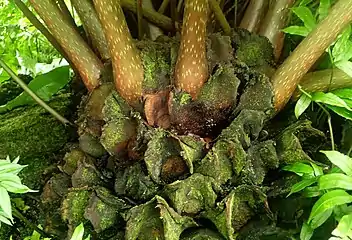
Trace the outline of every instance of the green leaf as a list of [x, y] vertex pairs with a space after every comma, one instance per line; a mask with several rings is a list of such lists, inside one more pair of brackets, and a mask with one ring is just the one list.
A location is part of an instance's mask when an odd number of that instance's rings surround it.
[[6, 224], [11, 226], [12, 224], [10, 220], [6, 216], [0, 207], [0, 223], [2, 222]]
[[82, 222], [80, 225], [76, 227], [73, 234], [71, 238], [71, 240], [82, 240], [84, 233], [84, 226]]
[[330, 92], [326, 93], [320, 92], [314, 92], [312, 96], [312, 101], [318, 102], [326, 104], [333, 106], [346, 108], [347, 109], [351, 111], [352, 111], [352, 109], [347, 105], [345, 101], [344, 101], [340, 98], [334, 94]]
[[34, 230], [31, 237], [30, 236], [30, 240], [40, 240], [41, 234]]
[[341, 173], [330, 173], [332, 174], [327, 174], [320, 177], [318, 181], [318, 185], [320, 190], [331, 189], [335, 188], [339, 188], [347, 190], [352, 190], [352, 177], [346, 175]]
[[16, 51], [16, 57], [20, 66], [22, 67], [22, 72], [26, 72], [28, 71], [34, 75], [36, 75], [36, 69], [35, 65], [37, 64], [37, 61], [30, 57], [25, 54], [22, 53], [22, 54], [18, 51]]
[[310, 225], [313, 229], [315, 229], [319, 227], [324, 223], [326, 222], [326, 221], [331, 215], [333, 211], [333, 208], [329, 209], [327, 209], [327, 210], [317, 215], [311, 220]]
[[19, 183], [21, 183], [21, 179], [16, 175], [12, 173], [4, 173], [0, 174], [0, 184], [3, 181], [11, 181]]
[[335, 63], [336, 62], [345, 60], [348, 61], [350, 57], [349, 55], [351, 50], [351, 43], [349, 39], [349, 38], [351, 34], [351, 28], [349, 25], [339, 36], [335, 43], [335, 44], [332, 50], [332, 55]]
[[321, 151], [322, 153], [326, 155], [329, 160], [335, 165], [339, 167], [342, 171], [346, 173], [347, 175], [352, 176], [352, 159], [346, 155], [343, 154], [337, 151]]
[[26, 186], [20, 183], [11, 181], [2, 181], [1, 183], [0, 181], [0, 186], [4, 187], [8, 192], [17, 193], [22, 193], [33, 192], [37, 192], [35, 191], [30, 189]]
[[337, 114], [346, 119], [351, 120], [352, 120], [352, 111], [347, 110], [346, 108], [338, 107], [337, 107], [326, 105], [328, 108]]
[[303, 21], [304, 25], [308, 30], [309, 32], [313, 30], [316, 25], [316, 21], [313, 15], [313, 14], [308, 7], [302, 6], [298, 6], [300, 7], [296, 7], [292, 8], [292, 11]]
[[346, 215], [352, 214], [352, 206], [347, 206], [347, 204], [344, 204], [334, 207], [333, 212], [334, 210], [334, 216], [337, 221], [340, 221], [341, 218]]
[[346, 238], [352, 238], [352, 214], [347, 215], [343, 216], [339, 222], [338, 226], [333, 230], [332, 235], [345, 239]]
[[305, 222], [304, 222], [301, 229], [300, 236], [300, 240], [310, 240], [313, 235], [314, 231], [314, 230], [310, 225]]
[[352, 108], [352, 98], [351, 100], [349, 99], [343, 99], [350, 108]]
[[0, 186], [0, 207], [4, 213], [5, 216], [11, 220], [12, 220], [12, 211], [10, 199], [9, 195], [5, 188], [4, 188]]
[[342, 61], [338, 61], [334, 63], [336, 67], [343, 71], [348, 75], [351, 77], [352, 77], [352, 62], [351, 62], [347, 60], [340, 60]]
[[1, 161], [3, 163], [0, 166], [0, 174], [5, 174], [5, 173], [17, 175], [22, 169], [26, 167], [26, 165], [21, 165], [9, 162]]
[[314, 169], [310, 166], [306, 164], [298, 162], [295, 163], [284, 167], [283, 170], [293, 172], [300, 176], [303, 176], [305, 174], [312, 176], [314, 176]]
[[310, 163], [310, 164], [314, 170], [314, 174], [316, 177], [320, 176], [324, 174], [323, 171], [322, 167], [316, 165], [315, 163], [311, 162]]
[[293, 185], [290, 192], [287, 196], [287, 197], [294, 193], [298, 192], [302, 190], [316, 182], [318, 180], [315, 178], [311, 178], [309, 179], [304, 179], [301, 181]]
[[320, 4], [318, 10], [319, 17], [318, 20], [320, 22], [322, 20], [328, 15], [329, 9], [331, 5], [331, 4], [330, 0], [320, 0]]
[[305, 37], [309, 34], [310, 30], [303, 26], [290, 26], [288, 27], [283, 29], [282, 31], [285, 33], [291, 34], [293, 35], [297, 35]]
[[343, 99], [348, 99], [352, 100], [352, 88], [341, 88], [343, 89], [339, 89], [332, 91], [332, 93], [339, 97]]
[[303, 93], [297, 102], [295, 106], [295, 115], [297, 119], [301, 116], [301, 114], [305, 112], [305, 111], [309, 106], [311, 103], [311, 99], [306, 95], [304, 94]]
[[307, 187], [303, 190], [302, 195], [306, 198], [311, 198], [316, 197], [322, 195], [322, 191], [319, 190], [318, 186], [313, 186], [311, 187]]
[[[37, 94], [42, 100], [47, 101], [51, 99], [54, 94], [55, 94], [66, 85], [67, 85], [70, 80], [69, 73], [69, 66], [64, 66], [55, 69], [45, 74], [40, 75], [33, 79], [29, 84], [29, 88]], [[6, 105], [0, 106], [0, 113], [5, 111], [10, 110], [16, 107], [35, 103], [33, 99], [25, 92], [23, 92], [13, 100], [9, 101]]]
[[301, 0], [299, 6], [305, 6], [311, 3], [313, 0]]
[[352, 196], [347, 193], [346, 191], [342, 190], [333, 190], [326, 193], [321, 197], [320, 197], [314, 205], [310, 214], [308, 221], [308, 223], [312, 222], [315, 217], [319, 218], [319, 215], [323, 214], [326, 211], [333, 208], [334, 207], [339, 205], [348, 203], [352, 202]]

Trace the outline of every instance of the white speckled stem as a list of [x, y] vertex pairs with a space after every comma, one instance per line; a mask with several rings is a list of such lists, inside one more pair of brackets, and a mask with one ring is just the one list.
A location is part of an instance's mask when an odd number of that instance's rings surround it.
[[96, 12], [94, 6], [90, 0], [71, 0], [71, 2], [74, 7], [84, 26], [84, 28], [89, 36], [92, 42], [93, 47], [98, 50], [102, 59], [106, 60], [110, 58], [110, 54], [109, 51], [103, 30]]
[[75, 28], [63, 15], [60, 10], [52, 0], [29, 0], [36, 11], [41, 17], [49, 29], [51, 33], [59, 43], [80, 74], [85, 85], [90, 92], [92, 90], [99, 85], [99, 80], [103, 65], [102, 63], [75, 29]]
[[339, 34], [352, 20], [352, 0], [338, 0], [335, 4], [326, 18], [318, 24], [316, 28], [305, 38], [293, 52], [277, 70], [272, 77], [272, 81], [275, 93], [275, 99], [274, 99], [276, 111], [280, 111], [286, 104], [291, 97], [297, 86], [303, 77], [317, 60], [324, 52], [336, 39]]
[[[336, 69], [328, 69], [307, 73], [302, 79], [300, 83], [299, 83], [303, 90], [307, 92], [314, 92], [321, 91], [325, 92], [342, 88], [352, 87], [352, 78], [340, 69], [334, 68]], [[292, 96], [292, 100], [297, 100], [301, 94], [301, 91], [297, 88]]]
[[248, 6], [239, 26], [241, 28], [247, 29], [248, 31], [252, 32], [256, 32], [259, 30], [260, 24], [263, 19], [265, 15], [265, 11], [267, 10], [269, 2], [269, 0], [251, 0]]
[[207, 0], [186, 0], [185, 5], [184, 19], [183, 23], [182, 32], [181, 43], [175, 70], [175, 83], [177, 88], [189, 93], [194, 99], [196, 97], [208, 77], [208, 69], [206, 55], [206, 28], [208, 17], [208, 10], [209, 8]]
[[269, 6], [269, 9], [265, 16], [264, 20], [262, 22], [258, 34], [267, 37], [272, 44], [274, 48], [274, 55], [277, 60], [280, 56], [284, 42], [284, 34], [281, 30], [286, 26], [290, 9], [289, 9], [295, 1], [293, 0], [275, 0], [273, 4]]
[[112, 61], [116, 88], [121, 95], [130, 105], [134, 106], [138, 105], [142, 95], [142, 84], [144, 75], [142, 63], [138, 51], [133, 43], [132, 38], [130, 33], [119, 1], [115, 0], [94, 0], [94, 4], [105, 33], [109, 48]]

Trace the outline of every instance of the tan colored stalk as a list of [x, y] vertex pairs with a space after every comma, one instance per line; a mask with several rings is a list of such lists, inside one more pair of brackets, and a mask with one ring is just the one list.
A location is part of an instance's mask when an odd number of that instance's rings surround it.
[[93, 47], [99, 51], [101, 59], [106, 60], [110, 58], [110, 55], [105, 36], [103, 30], [96, 12], [91, 0], [70, 0], [82, 22], [83, 26], [92, 42]]
[[102, 63], [75, 29], [75, 27], [67, 21], [58, 7], [50, 0], [29, 0], [34, 8], [41, 17], [49, 29], [51, 33], [59, 43], [80, 74], [85, 85], [90, 92], [92, 90], [99, 85], [99, 80], [103, 65]]
[[251, 0], [247, 8], [239, 26], [241, 28], [246, 29], [251, 32], [256, 32], [259, 30], [260, 24], [263, 19], [268, 8], [269, 2], [271, 0]]
[[287, 25], [290, 8], [294, 3], [294, 0], [274, 0], [274, 3], [269, 6], [269, 9], [264, 19], [261, 24], [261, 26], [258, 34], [267, 37], [272, 44], [274, 48], [274, 53], [276, 60], [280, 57], [284, 42], [284, 34], [281, 30]]
[[[327, 69], [308, 73], [302, 79], [300, 83], [299, 83], [303, 90], [307, 92], [314, 92], [321, 91], [323, 92], [335, 90], [341, 88], [345, 88], [352, 87], [352, 78], [340, 69]], [[293, 100], [297, 100], [301, 94], [301, 91], [298, 89], [296, 89], [292, 97]]]
[[293, 52], [277, 70], [272, 77], [272, 81], [275, 93], [275, 98], [274, 100], [276, 111], [280, 111], [285, 105], [291, 97], [297, 86], [303, 77], [317, 60], [331, 44], [335, 41], [337, 37], [352, 20], [352, 0], [338, 0], [332, 8], [328, 16], [318, 24], [316, 28], [305, 38]]
[[134, 106], [138, 105], [141, 99], [142, 93], [142, 84], [144, 75], [142, 63], [137, 49], [134, 44], [125, 19], [122, 9], [118, 1], [112, 0], [94, 0], [94, 4], [107, 39], [113, 66], [115, 83], [116, 88], [124, 99], [131, 105]]
[[178, 57], [175, 69], [175, 84], [177, 88], [189, 93], [195, 99], [204, 83], [208, 78], [208, 68], [206, 56], [206, 27], [209, 9], [207, 0], [186, 0], [185, 5], [184, 21], [182, 28], [181, 43], [178, 55]]
[[[147, 19], [148, 21], [161, 28], [168, 31], [172, 31], [173, 29], [173, 24], [171, 19], [161, 14], [154, 10], [146, 8], [147, 7], [142, 7], [143, 17]], [[121, 0], [120, 3], [122, 7], [127, 9], [127, 10], [131, 11], [136, 14], [137, 12], [137, 7], [134, 0]], [[115, 4], [119, 1], [115, 1], [114, 4]]]

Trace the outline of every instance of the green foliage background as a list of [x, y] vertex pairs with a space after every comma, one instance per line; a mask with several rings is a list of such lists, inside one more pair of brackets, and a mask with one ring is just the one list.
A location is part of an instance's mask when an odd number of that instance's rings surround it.
[[[8, 0], [0, 0], [0, 57], [17, 73], [36, 75], [37, 71], [35, 70], [36, 66], [40, 69], [39, 72], [46, 72], [45, 70], [46, 64], [50, 64], [55, 59], [59, 62], [60, 55], [50, 44], [47, 40], [23, 15], [13, 2]], [[0, 83], [9, 78], [8, 74], [0, 68]], [[29, 1], [23, 1], [26, 3]], [[50, 70], [54, 67], [50, 67]]]

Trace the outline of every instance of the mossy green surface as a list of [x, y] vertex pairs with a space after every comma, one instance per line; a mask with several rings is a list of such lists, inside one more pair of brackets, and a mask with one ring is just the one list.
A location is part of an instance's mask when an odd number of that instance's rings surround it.
[[168, 43], [160, 43], [156, 42], [147, 41], [139, 43], [143, 46], [141, 52], [141, 56], [144, 69], [143, 91], [146, 93], [154, 93], [162, 90], [167, 88], [170, 84], [171, 68], [170, 69], [171, 59], [171, 54], [170, 47]]
[[177, 181], [173, 183], [166, 186], [164, 191], [170, 200], [172, 208], [173, 206], [177, 212], [182, 215], [187, 214], [196, 214], [205, 209], [211, 208], [215, 207], [215, 203], [217, 196], [213, 188], [214, 181], [212, 178], [201, 175], [202, 174], [195, 173], [188, 178], [184, 180]]
[[[13, 99], [22, 92], [23, 92], [23, 89], [11, 78], [9, 79], [4, 81], [0, 83], [0, 105], [4, 105], [5, 104], [9, 101]], [[31, 76], [27, 75], [22, 75], [20, 74], [17, 76], [27, 84], [33, 79]]]
[[237, 95], [237, 89], [241, 81], [236, 77], [234, 73], [234, 69], [229, 65], [223, 65], [225, 66], [220, 66], [217, 70], [203, 86], [197, 100], [198, 101], [208, 106], [213, 107], [217, 109], [228, 108], [233, 107], [236, 101]]
[[250, 32], [244, 29], [238, 29], [233, 32], [232, 39], [236, 49], [234, 53], [235, 57], [246, 64], [246, 65], [250, 67], [254, 67], [266, 65], [272, 65], [274, 62], [274, 56], [273, 49], [272, 45], [267, 38], [258, 35]]
[[87, 222], [84, 216], [84, 215], [86, 207], [88, 206], [89, 200], [92, 194], [92, 192], [87, 189], [71, 189], [68, 193], [65, 199], [62, 204], [62, 217], [69, 225], [71, 229], [73, 229], [81, 223]]
[[[53, 117], [44, 109], [37, 105], [32, 106], [18, 108], [6, 113], [0, 114], [0, 158], [5, 158], [8, 154], [12, 157], [16, 157], [18, 156], [28, 158], [42, 156], [48, 153], [52, 153], [62, 148], [68, 141], [70, 137], [70, 133], [69, 128], [64, 125]], [[71, 102], [69, 93], [57, 97], [49, 103], [50, 106], [60, 113], [65, 115]]]
[[130, 210], [127, 215], [126, 218], [127, 223], [126, 228], [126, 240], [173, 240], [179, 240], [182, 232], [186, 229], [192, 227], [196, 227], [197, 225], [193, 220], [193, 219], [187, 216], [182, 216], [173, 210], [163, 198], [159, 196], [155, 196], [153, 199], [146, 203], [135, 207]]

